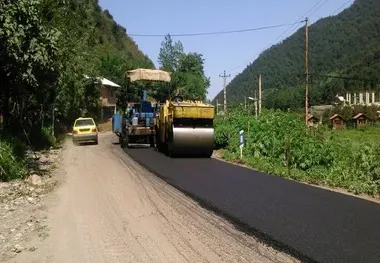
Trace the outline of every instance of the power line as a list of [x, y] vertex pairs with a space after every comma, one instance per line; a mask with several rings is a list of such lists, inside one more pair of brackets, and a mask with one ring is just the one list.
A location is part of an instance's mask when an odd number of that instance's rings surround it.
[[[184, 36], [192, 36], [211, 35], [218, 35], [225, 34], [238, 33], [256, 31], [281, 27], [286, 26], [293, 25], [291, 24], [280, 24], [278, 25], [267, 26], [261, 27], [253, 28], [237, 30], [225, 31], [204, 32], [202, 33], [186, 33], [174, 34], [170, 34], [170, 36], [177, 36], [175, 37]], [[134, 34], [128, 33], [129, 36], [148, 37], [164, 37], [169, 34]], [[302, 23], [302, 21], [298, 21], [300, 22], [295, 22], [298, 23]]]
[[[317, 11], [325, 4], [330, 0], [319, 0], [307, 11], [301, 16], [298, 20], [302, 19], [302, 17], [309, 17]], [[269, 48], [275, 44], [277, 40], [278, 40], [285, 34], [291, 30], [295, 30], [294, 25], [299, 24], [299, 22], [296, 22], [292, 24], [282, 33], [273, 41], [270, 44], [260, 51], [260, 53], [261, 53]], [[239, 65], [227, 71], [230, 72], [232, 72], [237, 69], [241, 67], [246, 65], [248, 63], [252, 61], [250, 59], [247, 63]], [[337, 9], [332, 12], [334, 14], [337, 12], [350, 2], [353, 0], [350, 0], [346, 2], [341, 6]], [[302, 23], [306, 21], [304, 20], [300, 22]], [[291, 35], [294, 34], [294, 31], [293, 31]], [[299, 28], [295, 29], [298, 30]]]
[[[279, 39], [286, 33], [290, 30], [295, 28], [294, 27], [295, 25], [300, 23], [301, 22], [297, 22], [290, 24], [290, 25], [287, 30], [286, 30], [282, 33], [273, 41], [270, 44], [260, 51], [260, 53], [266, 50], [271, 47], [271, 46], [275, 44], [275, 42]], [[325, 0], [320, 0], [315, 4], [305, 13], [297, 20], [303, 19], [302, 18], [307, 16], [309, 13], [311, 11], [323, 1]], [[248, 63], [246, 63], [243, 65], [241, 65], [233, 68], [229, 70], [229, 72], [233, 72], [231, 71], [238, 69]], [[302, 24], [305, 21], [301, 21]]]
[[333, 14], [340, 11], [342, 9], [349, 3], [353, 1], [351, 0], [350, 0], [346, 2], [341, 6], [333, 12]]
[[344, 76], [332, 76], [332, 75], [316, 74], [312, 73], [308, 75], [314, 76], [328, 78], [344, 79], [345, 80], [361, 81], [374, 82], [379, 83], [380, 81], [378, 78], [367, 79], [365, 78], [350, 77]]

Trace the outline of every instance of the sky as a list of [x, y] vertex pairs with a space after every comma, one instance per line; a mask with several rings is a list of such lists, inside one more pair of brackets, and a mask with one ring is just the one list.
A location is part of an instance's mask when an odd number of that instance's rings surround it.
[[[321, 18], [337, 14], [352, 4], [355, 0], [237, 0], [233, 1], [219, 0], [163, 0], [159, 1], [149, 0], [130, 1], [122, 0], [99, 0], [100, 6], [104, 9], [108, 9], [116, 22], [127, 29], [127, 34], [180, 34], [229, 31], [264, 27], [276, 25], [286, 25], [278, 28], [229, 34], [213, 35], [172, 37], [174, 41], [181, 41], [185, 52], [200, 52], [205, 60], [204, 64], [206, 76], [211, 78], [211, 85], [208, 91], [208, 98], [213, 99], [223, 88], [223, 80], [220, 76], [225, 71], [232, 76], [227, 79], [227, 84], [238, 74], [257, 58], [261, 52], [291, 35], [299, 28], [304, 26], [303, 22], [292, 26], [288, 25], [303, 20], [307, 16], [311, 25]], [[141, 51], [149, 57], [158, 69], [158, 54], [164, 37], [151, 37], [131, 36]]]

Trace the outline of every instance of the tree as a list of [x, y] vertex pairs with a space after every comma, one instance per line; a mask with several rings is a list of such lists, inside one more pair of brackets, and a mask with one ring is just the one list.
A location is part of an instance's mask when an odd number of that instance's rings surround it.
[[159, 57], [160, 68], [167, 71], [172, 72], [172, 82], [169, 91], [166, 85], [156, 85], [155, 87], [156, 91], [153, 96], [157, 99], [167, 96], [176, 96], [180, 95], [186, 99], [195, 99], [204, 100], [207, 94], [207, 90], [210, 85], [210, 80], [205, 76], [204, 69], [204, 60], [201, 54], [197, 53], [184, 53], [182, 43], [179, 41], [174, 43], [169, 34], [161, 44], [161, 47]]
[[173, 44], [173, 41], [170, 35], [167, 35], [164, 40], [161, 44], [160, 52], [159, 54], [158, 61], [160, 65], [160, 68], [166, 71], [173, 72], [177, 71], [179, 66], [181, 56], [185, 55], [184, 54], [182, 42], [178, 41]]
[[[28, 115], [35, 111], [28, 110], [28, 106], [41, 105], [45, 105], [55, 90], [59, 77], [59, 70], [63, 67], [57, 59], [59, 54], [58, 49], [58, 44], [60, 35], [59, 31], [44, 24], [42, 19], [41, 6], [40, 1], [34, 0], [21, 0], [17, 1], [5, 0], [0, 0], [0, 7], [1, 12], [0, 17], [0, 73], [2, 96], [2, 111], [4, 119], [4, 127], [6, 131], [9, 127], [12, 114], [15, 120], [19, 120], [28, 119]], [[10, 103], [13, 107], [14, 111], [10, 112]], [[39, 116], [43, 116], [41, 111]]]

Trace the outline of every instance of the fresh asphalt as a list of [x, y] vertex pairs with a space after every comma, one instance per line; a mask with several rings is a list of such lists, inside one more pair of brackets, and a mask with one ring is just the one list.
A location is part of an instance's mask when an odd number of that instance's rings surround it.
[[127, 154], [136, 161], [169, 183], [197, 200], [202, 204], [229, 218], [246, 231], [254, 234], [279, 249], [283, 249], [305, 261], [314, 262], [356, 262], [376, 263], [380, 262], [380, 205], [376, 203], [346, 195], [299, 183], [214, 159], [180, 158], [170, 158], [150, 148], [133, 148], [125, 150]]

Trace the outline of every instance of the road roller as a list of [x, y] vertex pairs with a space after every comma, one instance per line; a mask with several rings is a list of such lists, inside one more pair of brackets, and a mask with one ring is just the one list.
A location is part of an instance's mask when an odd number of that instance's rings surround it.
[[166, 100], [165, 103], [161, 103], [156, 116], [156, 146], [159, 151], [164, 153], [171, 157], [183, 156], [200, 157], [210, 158], [213, 152], [214, 142], [214, 129], [213, 122], [215, 113], [214, 106], [200, 101], [183, 100], [182, 97], [178, 96], [171, 100]]

